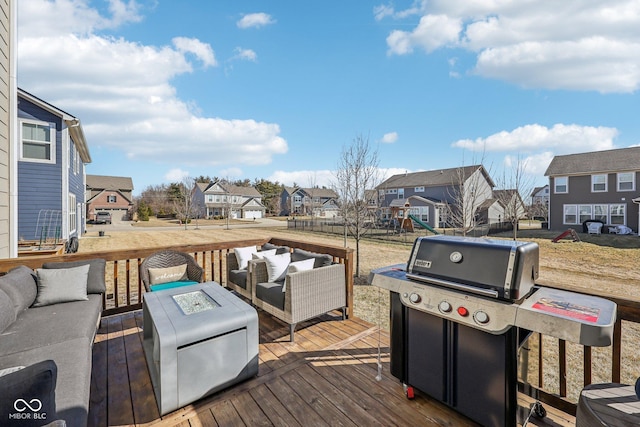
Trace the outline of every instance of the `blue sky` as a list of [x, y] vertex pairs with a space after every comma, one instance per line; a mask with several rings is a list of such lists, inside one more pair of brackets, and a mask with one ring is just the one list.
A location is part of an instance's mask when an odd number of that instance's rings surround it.
[[290, 185], [330, 185], [342, 148], [361, 135], [377, 148], [383, 174], [457, 167], [482, 161], [497, 181], [520, 158], [535, 184], [545, 184], [544, 172], [554, 155], [627, 147], [640, 144], [639, 98], [640, 72], [640, 2], [634, 0], [585, 1], [517, 0], [346, 1], [336, 0], [285, 1], [55, 0], [19, 0], [18, 5], [18, 86], [81, 119], [92, 158], [88, 174], [132, 176], [137, 194], [147, 186], [203, 175], [245, 179], [264, 178]]

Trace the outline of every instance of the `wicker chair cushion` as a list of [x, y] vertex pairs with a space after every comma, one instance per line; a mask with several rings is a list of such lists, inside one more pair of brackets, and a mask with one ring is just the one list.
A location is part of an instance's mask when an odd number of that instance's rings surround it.
[[314, 268], [322, 267], [331, 265], [333, 261], [331, 255], [325, 254], [320, 254], [299, 249], [295, 248], [291, 256], [291, 259], [293, 262], [300, 261], [312, 258], [315, 260], [314, 264]]
[[[303, 271], [311, 270], [314, 268], [314, 264], [315, 260], [312, 258], [300, 261], [292, 262], [289, 265], [287, 269], [287, 274], [292, 273]], [[286, 291], [286, 280], [282, 289], [282, 293]]]
[[291, 260], [291, 257], [289, 253], [282, 254], [267, 256], [263, 256], [266, 263], [267, 272], [268, 276], [268, 282], [277, 282], [283, 280], [284, 277], [287, 271], [288, 266]]
[[256, 297], [270, 305], [279, 308], [280, 310], [284, 310], [285, 294], [282, 290], [284, 285], [284, 281], [279, 282], [271, 283], [258, 283], [256, 286]]
[[265, 255], [266, 256], [269, 256], [276, 255], [276, 249], [271, 249], [269, 250], [265, 250], [258, 252], [252, 254], [252, 259], [263, 259]]
[[150, 284], [155, 285], [172, 282], [183, 281], [188, 279], [187, 272], [187, 264], [183, 264], [175, 266], [162, 268], [148, 268], [149, 274]]
[[252, 258], [252, 254], [257, 253], [257, 248], [254, 246], [248, 246], [250, 247], [234, 248], [234, 252], [236, 256], [238, 267], [240, 270], [247, 269], [248, 263]]
[[239, 270], [235, 269], [237, 270], [230, 270], [228, 273], [228, 280], [237, 285], [245, 289], [247, 288], [247, 270]]
[[280, 254], [290, 252], [290, 248], [287, 246], [281, 246], [275, 245], [271, 243], [266, 243], [261, 246], [261, 251], [276, 249], [276, 254]]
[[150, 286], [151, 291], [154, 292], [185, 286], [193, 285], [199, 283], [195, 281], [183, 280], [185, 281], [177, 281], [164, 283]]

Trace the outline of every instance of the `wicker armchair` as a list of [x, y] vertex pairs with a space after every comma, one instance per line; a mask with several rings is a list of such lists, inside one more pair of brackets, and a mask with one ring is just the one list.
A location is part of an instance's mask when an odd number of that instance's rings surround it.
[[345, 268], [343, 264], [336, 264], [293, 273], [286, 274], [284, 282], [286, 291], [282, 292], [283, 283], [268, 283], [268, 275], [265, 260], [254, 260], [252, 264], [250, 278], [252, 285], [252, 304], [290, 325], [290, 341], [294, 343], [294, 331], [297, 323], [316, 317], [336, 309], [341, 309], [343, 319], [345, 319], [346, 307]]
[[173, 267], [185, 264], [187, 265], [186, 273], [189, 281], [201, 282], [203, 275], [203, 268], [199, 266], [195, 260], [191, 255], [181, 252], [170, 250], [163, 250], [150, 255], [144, 260], [140, 266], [140, 276], [147, 292], [151, 292], [151, 288], [149, 272], [149, 268], [164, 268]]

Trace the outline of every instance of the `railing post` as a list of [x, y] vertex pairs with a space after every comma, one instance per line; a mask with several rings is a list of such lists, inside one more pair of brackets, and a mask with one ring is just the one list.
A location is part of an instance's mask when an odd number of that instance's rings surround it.
[[354, 314], [353, 305], [354, 296], [353, 292], [354, 280], [353, 266], [354, 262], [354, 252], [349, 250], [346, 254], [344, 261], [345, 265], [345, 277], [347, 305], [347, 317], [352, 318]]
[[612, 382], [616, 383], [620, 383], [621, 377], [621, 362], [622, 354], [621, 356], [622, 338], [622, 332], [621, 327], [622, 325], [620, 317], [618, 317], [615, 322], [613, 334], [612, 374]]

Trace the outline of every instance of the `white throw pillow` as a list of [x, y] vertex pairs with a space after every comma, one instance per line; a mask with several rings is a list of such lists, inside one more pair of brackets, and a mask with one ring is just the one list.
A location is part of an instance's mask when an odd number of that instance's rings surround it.
[[237, 260], [238, 265], [238, 269], [242, 270], [247, 269], [248, 261], [252, 259], [253, 254], [257, 253], [257, 248], [254, 246], [249, 246], [251, 247], [234, 248], [234, 252]]
[[177, 266], [162, 268], [148, 268], [149, 275], [150, 285], [154, 285], [172, 282], [177, 282], [187, 280], [188, 278], [186, 270], [187, 270], [187, 264], [182, 264]]
[[263, 259], [265, 255], [266, 256], [271, 256], [276, 254], [276, 249], [270, 249], [272, 250], [268, 250], [260, 251], [256, 253], [252, 254], [252, 259]]
[[[314, 266], [315, 259], [312, 258], [303, 260], [290, 263], [287, 269], [287, 274], [292, 273], [303, 271], [312, 270]], [[282, 287], [282, 292], [286, 292], [286, 283]]]
[[90, 264], [87, 264], [82, 266], [63, 269], [36, 269], [37, 281], [37, 295], [33, 306], [36, 307], [72, 301], [76, 301], [87, 300], [87, 283]]
[[266, 264], [268, 276], [268, 282], [272, 283], [283, 279], [287, 271], [287, 268], [290, 262], [291, 257], [290, 253], [282, 253], [284, 254], [271, 255], [263, 256]]

